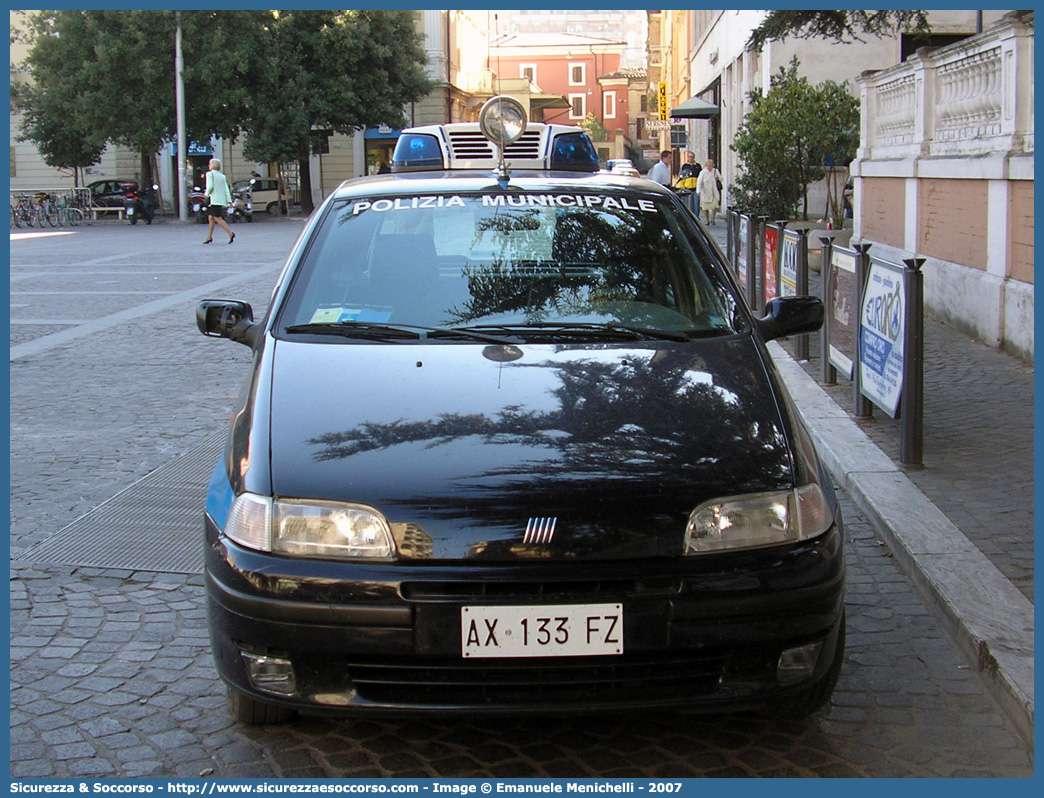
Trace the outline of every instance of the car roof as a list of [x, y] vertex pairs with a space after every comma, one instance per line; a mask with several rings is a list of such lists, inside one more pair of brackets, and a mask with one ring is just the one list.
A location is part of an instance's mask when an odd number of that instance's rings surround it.
[[[352, 178], [341, 183], [332, 194], [333, 199], [346, 199], [358, 196], [392, 196], [404, 193], [447, 194], [462, 192], [471, 193], [501, 189], [495, 175], [486, 170], [440, 170], [427, 172], [407, 172]], [[509, 185], [530, 191], [610, 190], [614, 192], [670, 196], [671, 192], [659, 184], [646, 178], [603, 172], [536, 171], [520, 170], [511, 174]]]

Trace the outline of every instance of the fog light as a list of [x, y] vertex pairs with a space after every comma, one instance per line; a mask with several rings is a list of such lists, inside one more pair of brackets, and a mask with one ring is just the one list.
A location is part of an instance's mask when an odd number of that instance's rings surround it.
[[780, 656], [777, 668], [777, 680], [780, 685], [790, 685], [808, 679], [813, 674], [818, 657], [823, 644], [818, 642], [784, 650]]
[[289, 696], [294, 694], [296, 690], [296, 681], [291, 661], [285, 658], [275, 657], [243, 651], [241, 654], [246, 664], [246, 672], [251, 683], [257, 690], [273, 694]]

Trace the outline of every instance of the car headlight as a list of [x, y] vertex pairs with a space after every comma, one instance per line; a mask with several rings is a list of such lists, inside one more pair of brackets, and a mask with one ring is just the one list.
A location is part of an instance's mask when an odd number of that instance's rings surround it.
[[696, 554], [754, 548], [796, 542], [816, 537], [828, 531], [833, 521], [831, 509], [820, 487], [813, 483], [791, 490], [743, 495], [712, 500], [701, 505], [691, 513], [686, 529], [684, 554]]
[[300, 500], [281, 500], [245, 493], [236, 498], [223, 531], [227, 537], [239, 544], [256, 550], [301, 557], [344, 559], [390, 559], [395, 551], [389, 526], [382, 515], [372, 508], [350, 503], [331, 503]]

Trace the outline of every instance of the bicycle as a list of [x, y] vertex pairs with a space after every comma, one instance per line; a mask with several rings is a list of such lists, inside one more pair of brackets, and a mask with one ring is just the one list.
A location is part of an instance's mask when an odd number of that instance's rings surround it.
[[72, 203], [71, 197], [67, 194], [63, 194], [58, 203], [58, 222], [60, 226], [66, 223], [73, 227], [78, 226], [84, 222], [84, 213]]
[[35, 196], [35, 211], [38, 227], [43, 228], [45, 222], [52, 227], [56, 227], [58, 223], [57, 211], [51, 195], [39, 191]]
[[20, 195], [17, 199], [17, 203], [13, 208], [14, 220], [16, 228], [21, 228], [24, 224], [30, 227], [35, 226], [36, 217], [26, 195]]
[[85, 188], [77, 188], [72, 190], [73, 195], [71, 200], [72, 206], [79, 210], [83, 222], [89, 226], [94, 224], [94, 217], [91, 211], [91, 199], [90, 190]]

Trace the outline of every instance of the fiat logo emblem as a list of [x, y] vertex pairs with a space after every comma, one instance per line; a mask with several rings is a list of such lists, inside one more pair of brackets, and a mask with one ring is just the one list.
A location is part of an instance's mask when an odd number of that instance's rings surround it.
[[545, 545], [550, 543], [554, 534], [557, 521], [557, 518], [552, 517], [550, 518], [529, 518], [523, 540], [526, 545]]

